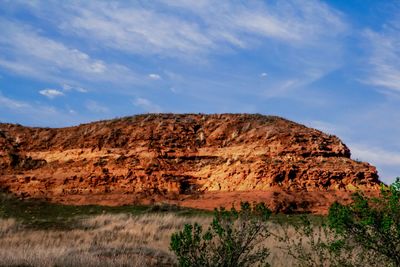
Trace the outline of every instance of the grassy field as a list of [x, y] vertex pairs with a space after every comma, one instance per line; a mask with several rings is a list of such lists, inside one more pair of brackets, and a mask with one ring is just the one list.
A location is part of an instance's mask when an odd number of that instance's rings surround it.
[[[212, 212], [181, 208], [174, 206], [161, 205], [155, 206], [130, 206], [114, 207], [92, 206], [68, 206], [30, 200], [22, 201], [2, 193], [0, 198], [1, 202], [0, 211], [0, 266], [167, 266], [173, 266], [176, 260], [174, 256], [169, 250], [170, 235], [182, 228], [184, 224], [198, 222], [206, 227], [212, 220]], [[281, 248], [282, 244], [273, 239], [265, 240], [265, 245], [270, 249], [271, 253], [269, 261], [273, 266], [296, 266], [296, 261], [287, 255], [286, 251]], [[299, 216], [273, 215], [271, 222], [271, 231], [279, 232], [279, 225], [286, 224], [293, 225], [299, 222]], [[294, 231], [288, 232], [295, 238], [299, 238]], [[311, 220], [320, 221], [318, 217], [310, 216]]]
[[54, 204], [36, 200], [26, 200], [22, 201], [6, 194], [0, 194], [0, 266], [170, 266], [174, 263], [174, 259], [168, 248], [170, 235], [181, 228], [184, 224], [196, 221], [202, 223], [208, 222], [211, 218], [212, 212], [189, 209], [166, 205], [148, 206], [130, 206], [112, 207], [89, 205], [91, 206], [71, 206]]
[[20, 200], [10, 195], [4, 193], [0, 193], [0, 218], [6, 219], [12, 218], [23, 224], [26, 228], [45, 229], [56, 229], [65, 230], [77, 228], [77, 223], [83, 218], [105, 214], [120, 214], [135, 215], [173, 213], [179, 216], [211, 216], [213, 212], [185, 208], [181, 208], [177, 206], [166, 205], [162, 204], [150, 206], [129, 205], [116, 207], [92, 205], [73, 206], [50, 203], [39, 200]]

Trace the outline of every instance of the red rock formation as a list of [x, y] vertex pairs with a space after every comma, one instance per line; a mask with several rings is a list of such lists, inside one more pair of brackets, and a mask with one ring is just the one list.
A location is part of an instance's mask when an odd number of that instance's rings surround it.
[[284, 119], [272, 116], [232, 114], [210, 115], [197, 115], [149, 114], [58, 129], [42, 128], [32, 128], [9, 124], [0, 124], [0, 187], [22, 197], [46, 198], [51, 201], [72, 204], [98, 204], [117, 205], [138, 202], [146, 203], [157, 201], [176, 203], [181, 205], [202, 208], [211, 208], [221, 205], [231, 205], [233, 201], [250, 200], [268, 202], [273, 209], [281, 211], [303, 211], [324, 212], [333, 201], [347, 198], [353, 189], [376, 190], [380, 185], [376, 168], [368, 164], [350, 159], [350, 151], [338, 138]]

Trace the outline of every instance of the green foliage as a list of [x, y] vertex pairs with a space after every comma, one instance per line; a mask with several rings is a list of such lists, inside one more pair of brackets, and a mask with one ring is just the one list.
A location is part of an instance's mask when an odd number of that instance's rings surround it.
[[272, 234], [283, 244], [283, 248], [296, 260], [299, 266], [400, 266], [400, 178], [396, 178], [396, 182], [389, 186], [382, 186], [379, 197], [370, 198], [359, 192], [353, 195], [353, 202], [347, 206], [336, 203], [331, 206], [326, 223], [323, 219], [319, 224], [310, 222], [305, 215], [301, 223], [289, 225], [280, 225], [282, 230], [280, 234]]
[[380, 196], [375, 198], [369, 198], [360, 193], [356, 193], [353, 198], [353, 203], [348, 205], [343, 205], [336, 203], [330, 207], [328, 218], [330, 227], [335, 230], [337, 234], [347, 237], [347, 243], [353, 243], [361, 247], [368, 252], [368, 257], [375, 262], [379, 262], [383, 266], [400, 266], [400, 179], [396, 179], [395, 183], [389, 187], [385, 186], [382, 187]]
[[390, 186], [394, 189], [392, 190], [399, 191], [400, 191], [400, 177], [396, 177], [395, 182]]
[[270, 218], [271, 213], [263, 203], [251, 206], [248, 202], [241, 203], [240, 211], [233, 208], [229, 211], [222, 208], [215, 210], [213, 220], [207, 231], [203, 232], [202, 227], [198, 224], [191, 225], [189, 224], [185, 225], [183, 230], [173, 234], [171, 238], [170, 248], [176, 255], [178, 260], [179, 266], [185, 267], [194, 266], [204, 267], [213, 266], [235, 267], [256, 266], [270, 266], [266, 261], [269, 255], [269, 251], [260, 244], [270, 235], [266, 221]]
[[280, 230], [273, 234], [280, 244], [280, 248], [286, 250], [289, 256], [295, 259], [297, 266], [312, 267], [334, 267], [338, 267], [371, 266], [370, 262], [366, 261], [364, 251], [355, 246], [350, 245], [347, 241], [346, 237], [337, 233], [325, 223], [326, 219], [321, 217], [319, 221], [312, 221], [306, 216], [302, 216], [302, 222], [290, 225], [286, 224], [280, 224]]

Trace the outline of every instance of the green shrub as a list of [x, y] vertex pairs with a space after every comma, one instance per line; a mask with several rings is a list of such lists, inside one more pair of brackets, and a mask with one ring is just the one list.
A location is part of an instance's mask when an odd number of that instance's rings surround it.
[[299, 266], [367, 266], [400, 266], [400, 178], [397, 178], [395, 183], [390, 186], [382, 186], [379, 197], [367, 197], [362, 193], [358, 192], [353, 195], [353, 203], [346, 205], [335, 203], [329, 208], [329, 214], [326, 219], [322, 218], [319, 223], [313, 223], [304, 215], [301, 223], [292, 225], [280, 225], [282, 231], [278, 234], [273, 234], [291, 257], [295, 258]]
[[270, 235], [266, 221], [270, 218], [271, 213], [263, 203], [251, 206], [248, 202], [242, 203], [239, 211], [233, 208], [229, 211], [222, 208], [215, 210], [213, 220], [207, 231], [203, 232], [202, 226], [196, 223], [192, 225], [187, 224], [182, 231], [173, 234], [171, 238], [170, 249], [176, 254], [179, 266], [185, 267], [192, 266], [206, 267], [211, 266], [237, 267], [254, 266], [268, 266], [270, 265], [266, 262], [270, 252], [260, 243]]
[[373, 262], [379, 263], [379, 266], [400, 266], [400, 181], [398, 178], [395, 183], [389, 187], [383, 186], [379, 197], [371, 198], [367, 197], [361, 193], [356, 193], [353, 198], [354, 202], [348, 205], [343, 205], [336, 203], [331, 206], [328, 217], [330, 226], [337, 233], [345, 237], [348, 244], [352, 243], [364, 249], [367, 253], [368, 258]]
[[281, 249], [285, 250], [296, 262], [296, 266], [309, 267], [353, 267], [358, 266], [362, 267], [369, 266], [381, 266], [372, 264], [366, 256], [365, 250], [348, 242], [347, 237], [338, 233], [326, 224], [326, 218], [322, 217], [318, 220], [311, 221], [307, 216], [302, 216], [301, 221], [291, 224], [280, 224], [280, 229], [276, 231], [272, 234], [279, 243]]

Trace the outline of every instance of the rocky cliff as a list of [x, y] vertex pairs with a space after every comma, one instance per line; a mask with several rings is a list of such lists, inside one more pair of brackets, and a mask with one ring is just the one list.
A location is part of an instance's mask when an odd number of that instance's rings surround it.
[[349, 149], [336, 137], [278, 117], [257, 115], [231, 114], [210, 115], [194, 114], [177, 115], [171, 114], [147, 114], [59, 129], [26, 127], [9, 124], [0, 124], [0, 187], [22, 197], [43, 198], [56, 202], [72, 204], [100, 204], [117, 205], [135, 203], [166, 202], [198, 208], [211, 208], [221, 205], [228, 206], [241, 200], [265, 201], [276, 211], [292, 212], [301, 211], [323, 212], [335, 200], [346, 200], [352, 191], [358, 189], [366, 191], [376, 190], [380, 184], [376, 169], [367, 163], [351, 160]]

